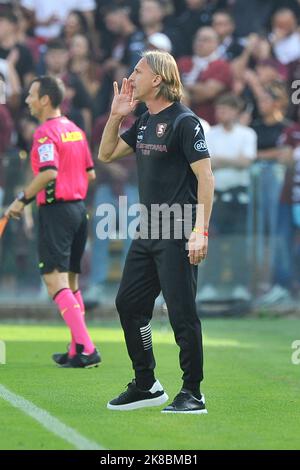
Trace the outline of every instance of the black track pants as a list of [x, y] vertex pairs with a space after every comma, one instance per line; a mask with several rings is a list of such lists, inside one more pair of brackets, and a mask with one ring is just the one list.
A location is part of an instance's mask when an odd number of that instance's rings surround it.
[[203, 357], [201, 324], [196, 312], [195, 302], [197, 279], [197, 266], [190, 265], [186, 245], [186, 240], [142, 240], [138, 239], [133, 241], [128, 253], [118, 294], [116, 300], [116, 304], [125, 336], [127, 348], [135, 371], [137, 382], [146, 384], [153, 382], [155, 363], [152, 346], [150, 322], [152, 315], [155, 300], [161, 289], [167, 305], [170, 322], [174, 332], [176, 342], [180, 349], [180, 365], [183, 372], [183, 387], [196, 390], [203, 378]]

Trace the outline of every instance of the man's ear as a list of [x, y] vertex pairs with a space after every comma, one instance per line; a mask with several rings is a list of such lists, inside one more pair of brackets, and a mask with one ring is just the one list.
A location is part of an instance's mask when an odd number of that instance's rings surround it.
[[162, 81], [162, 77], [160, 75], [156, 75], [153, 80], [154, 87], [155, 86], [161, 85], [160, 84]]
[[46, 106], [50, 103], [50, 99], [48, 95], [45, 95], [40, 98], [40, 99], [42, 106]]

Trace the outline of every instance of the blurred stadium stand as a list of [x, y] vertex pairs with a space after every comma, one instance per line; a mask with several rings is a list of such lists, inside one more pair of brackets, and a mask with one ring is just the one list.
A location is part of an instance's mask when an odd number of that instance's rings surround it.
[[[208, 258], [200, 268], [197, 299], [199, 314], [210, 316], [233, 316], [266, 312], [278, 314], [299, 313], [300, 255], [300, 114], [299, 108], [300, 52], [300, 0], [106, 0], [78, 0], [62, 2], [43, 0], [0, 0], [0, 208], [2, 212], [31, 177], [30, 152], [33, 132], [38, 124], [28, 113], [24, 100], [31, 80], [37, 74], [51, 73], [62, 78], [68, 90], [62, 111], [86, 131], [95, 158], [112, 97], [112, 82], [128, 75], [142, 51], [148, 48], [171, 49], [176, 58], [185, 88], [185, 101], [203, 120], [217, 183], [215, 204], [211, 223]], [[83, 263], [82, 288], [93, 319], [115, 316], [114, 300], [128, 244], [121, 240], [113, 240], [101, 247], [95, 243], [95, 226], [100, 219], [95, 214], [103, 189], [117, 205], [118, 196], [130, 195], [133, 203], [137, 193], [134, 157], [130, 157], [107, 170], [97, 163], [97, 182], [90, 190], [87, 203], [90, 215], [90, 237]], [[36, 207], [31, 205], [21, 222], [11, 221], [0, 243], [0, 318], [56, 318], [56, 311], [47, 296], [39, 278], [35, 227]], [[166, 315], [163, 298], [159, 297], [155, 308], [159, 315]], [[96, 261], [98, 248], [105, 257], [105, 268]], [[136, 117], [131, 115], [123, 127], [129, 127]], [[137, 113], [143, 112], [143, 107], [139, 107]]]

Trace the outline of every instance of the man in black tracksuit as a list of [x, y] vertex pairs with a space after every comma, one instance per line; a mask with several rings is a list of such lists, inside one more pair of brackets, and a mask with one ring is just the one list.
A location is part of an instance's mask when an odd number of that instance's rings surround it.
[[[201, 325], [197, 315], [195, 301], [197, 281], [197, 264], [203, 260], [207, 254], [209, 217], [211, 213], [213, 194], [213, 179], [208, 152], [199, 118], [180, 102], [182, 90], [176, 62], [170, 54], [156, 51], [147, 51], [143, 56], [128, 79], [124, 79], [120, 91], [114, 82], [114, 97], [110, 116], [105, 128], [99, 150], [99, 159], [107, 163], [136, 151], [140, 201], [144, 208], [136, 236], [128, 253], [116, 302], [128, 349], [135, 373], [135, 378], [124, 393], [108, 403], [108, 409], [127, 410], [164, 404], [169, 398], [154, 375], [155, 361], [153, 353], [150, 322], [156, 297], [162, 290], [168, 309], [170, 320], [180, 352], [180, 365], [183, 371], [183, 387], [170, 406], [165, 407], [163, 412], [207, 413], [203, 396], [200, 391], [200, 383], [203, 378], [203, 359]], [[148, 109], [120, 138], [118, 132], [122, 119], [133, 110], [139, 100], [145, 102]]]

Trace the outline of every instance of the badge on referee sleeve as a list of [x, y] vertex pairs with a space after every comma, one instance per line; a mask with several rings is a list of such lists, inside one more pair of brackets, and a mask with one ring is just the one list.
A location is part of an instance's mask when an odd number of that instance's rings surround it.
[[54, 144], [52, 143], [48, 144], [44, 144], [39, 147], [38, 146], [39, 159], [40, 163], [48, 162], [50, 161], [54, 161]]

